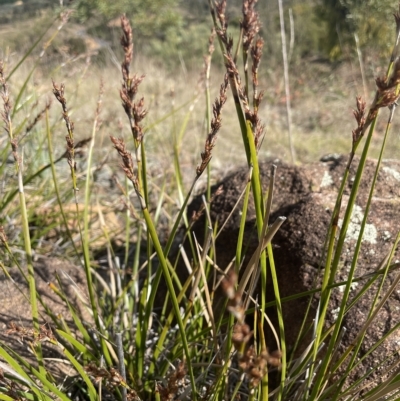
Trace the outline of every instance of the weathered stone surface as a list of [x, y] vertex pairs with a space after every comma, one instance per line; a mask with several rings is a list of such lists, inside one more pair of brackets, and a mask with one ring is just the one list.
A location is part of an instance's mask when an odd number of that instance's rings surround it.
[[[278, 232], [273, 241], [275, 262], [282, 297], [308, 290], [314, 287], [319, 267], [323, 261], [322, 250], [338, 191], [347, 161], [347, 156], [332, 155], [315, 164], [298, 167], [290, 166], [277, 160], [262, 163], [261, 168], [264, 191], [268, 186], [271, 163], [277, 164], [272, 221], [278, 216], [286, 216], [287, 220]], [[356, 277], [374, 272], [391, 248], [400, 226], [400, 165], [398, 161], [389, 160], [383, 162], [378, 177], [357, 266]], [[377, 162], [369, 159], [366, 166], [341, 258], [336, 281], [347, 280], [356, 242]], [[247, 167], [230, 174], [212, 189], [222, 188], [222, 193], [216, 197], [211, 206], [211, 220], [221, 226], [231, 211], [247, 181]], [[365, 355], [379, 339], [400, 321], [400, 291], [396, 290], [378, 315], [368, 331], [358, 357]], [[346, 315], [343, 325], [347, 330], [341, 345], [341, 351], [350, 345], [367, 319], [379, 283], [375, 283]], [[235, 255], [237, 233], [239, 228], [241, 204], [216, 242], [216, 258], [219, 266], [224, 269]], [[348, 383], [353, 382], [380, 361], [397, 352], [400, 344], [400, 331], [397, 330], [349, 376]], [[301, 299], [283, 304], [283, 310], [286, 326], [286, 340], [290, 348], [296, 340], [306, 308], [308, 299]], [[255, 229], [254, 205], [251, 203], [247, 217], [246, 234], [247, 257], [253, 253], [257, 244]], [[334, 290], [327, 320], [327, 326], [334, 324], [342, 297], [343, 288]], [[342, 217], [352, 186], [359, 161], [357, 157], [352, 164], [342, 203]], [[197, 238], [203, 238], [204, 221], [198, 221], [194, 227]], [[365, 279], [352, 286], [350, 300], [358, 293], [367, 280]], [[397, 272], [389, 274], [383, 286], [383, 293], [388, 289]], [[189, 207], [189, 214], [199, 209], [201, 200], [197, 197]], [[390, 362], [386, 362], [371, 378], [378, 379]], [[310, 324], [318, 299], [318, 295], [314, 298], [312, 311], [309, 320]], [[277, 327], [273, 309], [269, 315]], [[274, 294], [270, 284], [267, 289], [267, 294]], [[396, 252], [394, 260], [400, 259]], [[276, 348], [273, 343], [269, 342], [270, 347]]]

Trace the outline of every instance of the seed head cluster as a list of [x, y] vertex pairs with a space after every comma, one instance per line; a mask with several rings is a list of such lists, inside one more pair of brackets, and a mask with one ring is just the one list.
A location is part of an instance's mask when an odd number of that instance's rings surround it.
[[240, 25], [243, 32], [243, 48], [244, 52], [248, 53], [254, 39], [259, 32], [260, 28], [260, 21], [258, 13], [254, 10], [257, 0], [243, 0], [242, 11], [243, 17]]
[[65, 90], [65, 86], [63, 83], [58, 87], [53, 80], [53, 93], [56, 98], [60, 103], [63, 111], [62, 114], [67, 128], [68, 134], [66, 137], [67, 147], [67, 159], [72, 173], [74, 174], [76, 170], [75, 152], [74, 139], [74, 123], [70, 119], [68, 113], [67, 103], [66, 99], [64, 95]]
[[225, 103], [227, 98], [226, 94], [227, 88], [229, 83], [227, 73], [224, 78], [224, 81], [220, 88], [219, 97], [215, 101], [213, 105], [213, 118], [211, 122], [211, 129], [207, 137], [204, 150], [201, 154], [202, 163], [196, 169], [197, 178], [201, 175], [209, 163], [212, 157], [212, 151], [214, 147], [217, 138], [217, 134], [221, 126], [222, 117], [221, 116], [223, 107]]
[[236, 289], [237, 285], [237, 275], [232, 269], [224, 279], [221, 284], [223, 289], [228, 299], [228, 309], [233, 315], [237, 321], [233, 329], [232, 341], [238, 353], [238, 358], [239, 366], [246, 375], [249, 381], [250, 388], [254, 388], [258, 386], [263, 377], [268, 373], [268, 366], [275, 367], [279, 367], [281, 363], [281, 355], [279, 351], [270, 353], [265, 347], [258, 353], [253, 345], [249, 343], [253, 336], [253, 332], [248, 324], [245, 323], [245, 312], [242, 301], [242, 294]]
[[95, 383], [104, 382], [106, 387], [111, 391], [115, 390], [118, 387], [124, 387], [127, 391], [126, 399], [129, 401], [133, 401], [140, 400], [136, 392], [127, 385], [122, 376], [116, 368], [110, 368], [98, 367], [93, 361], [86, 366], [84, 368], [88, 375], [92, 376]]
[[400, 83], [400, 57], [397, 57], [393, 64], [392, 70], [389, 76], [376, 77], [376, 82], [377, 90], [373, 102], [371, 106], [362, 131], [362, 135], [364, 134], [367, 128], [376, 117], [380, 108], [389, 107], [397, 103], [400, 93], [398, 87]]
[[133, 35], [131, 26], [127, 17], [124, 14], [121, 18], [121, 25], [123, 33], [120, 41], [124, 51], [124, 59], [121, 65], [122, 76], [123, 80], [122, 87], [120, 91], [120, 95], [123, 107], [129, 119], [132, 133], [136, 144], [140, 144], [144, 134], [141, 122], [148, 112], [144, 107], [144, 98], [142, 98], [136, 102], [134, 100], [138, 91], [138, 87], [143, 80], [145, 76], [130, 75], [130, 67], [133, 57], [133, 43], [132, 39]]
[[[261, 123], [258, 114], [259, 107], [263, 97], [263, 92], [258, 92], [258, 69], [260, 64], [264, 42], [260, 37], [256, 38], [260, 28], [260, 22], [259, 15], [255, 10], [255, 6], [258, 0], [246, 0], [243, 2], [241, 27], [243, 39], [243, 55], [245, 62], [244, 72], [246, 79], [246, 83], [243, 87], [236, 61], [236, 55], [232, 54], [233, 42], [232, 38], [228, 36], [227, 31], [228, 23], [225, 15], [226, 7], [226, 1], [221, 1], [216, 4], [214, 12], [218, 20], [220, 26], [216, 31], [225, 48], [225, 64], [235, 103], [240, 105], [243, 111], [245, 120], [250, 122], [254, 137], [256, 148], [258, 150], [262, 144], [265, 125]], [[253, 91], [252, 102], [252, 106], [250, 106], [248, 82], [247, 59], [249, 52], [252, 60], [251, 76]]]
[[157, 388], [160, 395], [160, 399], [163, 401], [175, 400], [177, 395], [181, 391], [186, 387], [187, 377], [187, 370], [184, 363], [180, 362], [176, 368], [168, 376], [166, 385], [158, 384]]
[[3, 102], [3, 109], [1, 112], [1, 116], [4, 123], [4, 127], [10, 138], [11, 132], [11, 114], [12, 106], [10, 98], [9, 89], [5, 76], [4, 63], [0, 60], [0, 85], [2, 88], [1, 95]]
[[356, 108], [357, 109], [353, 110], [353, 114], [357, 123], [357, 128], [352, 131], [353, 139], [353, 143], [354, 143], [358, 142], [361, 138], [364, 132], [364, 128], [366, 121], [365, 115], [366, 107], [366, 103], [362, 98], [361, 96], [360, 96], [356, 98]]

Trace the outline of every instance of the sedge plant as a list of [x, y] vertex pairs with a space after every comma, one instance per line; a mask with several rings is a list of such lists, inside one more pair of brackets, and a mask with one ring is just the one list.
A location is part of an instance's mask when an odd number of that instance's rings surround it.
[[[29, 342], [34, 362], [29, 361], [5, 343], [0, 341], [0, 399], [159, 400], [234, 400], [240, 395], [250, 400], [338, 400], [357, 399], [362, 381], [348, 385], [345, 378], [360, 362], [357, 355], [365, 334], [400, 279], [399, 274], [387, 292], [382, 289], [387, 275], [398, 267], [392, 260], [400, 235], [396, 239], [390, 252], [374, 274], [368, 277], [356, 277], [358, 257], [376, 180], [399, 95], [400, 67], [396, 52], [400, 28], [400, 15], [396, 13], [396, 40], [386, 77], [377, 80], [378, 91], [368, 112], [365, 101], [358, 97], [351, 150], [326, 240], [321, 287], [285, 298], [281, 298], [278, 277], [279, 260], [275, 260], [271, 242], [285, 220], [285, 215], [271, 222], [276, 167], [272, 165], [267, 192], [263, 192], [258, 152], [263, 144], [264, 126], [259, 115], [263, 94], [259, 87], [259, 70], [264, 43], [259, 35], [261, 26], [255, 0], [243, 0], [240, 30], [236, 44], [229, 33], [225, 0], [209, 2], [213, 27], [201, 81], [193, 97], [154, 122], [145, 125], [151, 111], [146, 109], [146, 100], [139, 93], [147, 77], [131, 73], [134, 55], [132, 26], [125, 16], [121, 16], [122, 50], [120, 100], [129, 135], [110, 135], [109, 149], [113, 147], [124, 176], [124, 182], [114, 179], [124, 203], [125, 228], [122, 263], [103, 217], [102, 229], [106, 242], [108, 264], [106, 274], [97, 269], [90, 239], [94, 152], [98, 145], [105, 83], [101, 84], [89, 138], [79, 142], [74, 136], [80, 125], [73, 122], [68, 86], [54, 82], [51, 89], [58, 104], [56, 123], [51, 124], [50, 101], [32, 122], [23, 119], [16, 131], [14, 121], [19, 119], [18, 109], [12, 107], [8, 80], [27, 59], [32, 48], [6, 76], [4, 64], [0, 66], [3, 106], [2, 116], [17, 175], [17, 188], [10, 188], [0, 202], [3, 215], [15, 207], [17, 195], [24, 250], [23, 262], [15, 255], [7, 237], [6, 218], [0, 230], [0, 238], [4, 251], [29, 285], [32, 329], [12, 322], [7, 333]], [[48, 285], [54, 295], [65, 307], [65, 316], [53, 313], [36, 288], [30, 224], [24, 185], [36, 182], [47, 170], [51, 170], [51, 183], [67, 235], [65, 239], [73, 250], [77, 266], [84, 272], [86, 285], [84, 291], [72, 282], [79, 301], [72, 301], [59, 275]], [[211, 191], [212, 156], [223, 121], [222, 117], [229, 95], [233, 98], [238, 126], [248, 167], [248, 179], [234, 208], [242, 208], [235, 258], [228, 266], [218, 266], [217, 243], [221, 229], [210, 217], [210, 205], [219, 193]], [[384, 106], [391, 110], [365, 213], [347, 282], [337, 282], [337, 273], [349, 223], [379, 112]], [[282, 306], [286, 301], [320, 295], [311, 342], [299, 358], [288, 357], [285, 331], [290, 322], [284, 322]], [[181, 155], [185, 133], [192, 112], [204, 95], [206, 136], [205, 144], [188, 184], [183, 178]], [[343, 318], [369, 288], [379, 282], [371, 312], [355, 343], [337, 357]], [[154, 159], [148, 137], [152, 131], [170, 118], [174, 119], [171, 152], [174, 177], [166, 175], [159, 186], [150, 167]], [[23, 177], [24, 170], [20, 150], [21, 134], [25, 128], [26, 136], [44, 116], [49, 163]], [[396, 393], [399, 379], [399, 365], [393, 362], [383, 383], [364, 394], [365, 399], [376, 400]], [[49, 343], [57, 350], [60, 360], [69, 365], [72, 379], [61, 380], [52, 375], [42, 351], [42, 343]], [[210, 77], [215, 40], [225, 59], [216, 101], [210, 102]], [[253, 255], [246, 255], [245, 224], [251, 199], [255, 208], [255, 228], [258, 243]], [[345, 287], [336, 325], [326, 328], [329, 300], [335, 287]], [[187, 206], [204, 174], [207, 178], [203, 205], [194, 216], [186, 216]], [[65, 123], [67, 149], [60, 158], [53, 155], [54, 142], [52, 133], [61, 122]], [[272, 327], [277, 345], [275, 352], [267, 349], [265, 327], [271, 324], [267, 313], [268, 307], [276, 308], [279, 327]], [[362, 152], [349, 200], [344, 205], [343, 192], [356, 151], [362, 146]], [[81, 203], [76, 153], [87, 143], [89, 147]], [[69, 168], [69, 191], [61, 193], [57, 166], [65, 161]], [[63, 205], [64, 198], [74, 203], [78, 237], [72, 232]], [[192, 229], [199, 218], [204, 219], [205, 238], [198, 238]], [[350, 298], [350, 285], [368, 278], [354, 298]], [[31, 72], [17, 95], [16, 104], [22, 103]], [[266, 285], [271, 280], [275, 301], [267, 303]], [[274, 387], [269, 377], [272, 370], [278, 373], [278, 384]], [[216, 307], [220, 286], [224, 295], [223, 307]], [[188, 111], [181, 122], [176, 116], [180, 107]], [[332, 376], [340, 371], [342, 375], [338, 383], [332, 383]], [[245, 319], [251, 312], [254, 324], [252, 328]], [[345, 213], [340, 229], [338, 223], [341, 210]], [[168, 215], [167, 228], [162, 223], [163, 214]], [[11, 281], [6, 265], [0, 265]], [[259, 279], [261, 291], [256, 294]], [[310, 330], [304, 320], [304, 331]], [[0, 169], [5, 172], [5, 160]]]

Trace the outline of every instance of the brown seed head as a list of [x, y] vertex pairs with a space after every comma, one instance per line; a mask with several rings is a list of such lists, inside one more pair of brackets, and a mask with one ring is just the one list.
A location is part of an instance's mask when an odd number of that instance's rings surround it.
[[259, 106], [262, 96], [258, 94], [258, 69], [260, 64], [264, 42], [262, 38], [258, 38], [255, 43], [251, 46], [252, 68], [252, 72], [253, 90], [254, 94], [253, 97], [253, 101], [254, 109], [257, 110]]
[[221, 285], [222, 289], [227, 297], [227, 298], [231, 300], [235, 298], [237, 281], [237, 276], [236, 272], [232, 269], [231, 269], [224, 278], [221, 283]]
[[241, 27], [243, 31], [243, 48], [246, 53], [248, 52], [256, 35], [260, 29], [260, 22], [258, 14], [254, 9], [257, 0], [244, 0], [243, 3], [242, 10], [243, 18], [241, 22]]
[[222, 116], [222, 110], [227, 98], [226, 93], [227, 88], [229, 83], [227, 75], [225, 75], [223, 83], [220, 88], [220, 92], [219, 96], [215, 101], [213, 105], [213, 118], [211, 122], [211, 128], [209, 133], [206, 139], [204, 150], [201, 154], [201, 163], [196, 169], [196, 174], [198, 178], [203, 172], [212, 158], [212, 151], [215, 145], [217, 137], [217, 134], [221, 126]]
[[353, 139], [353, 143], [355, 143], [359, 141], [359, 140], [363, 135], [365, 131], [364, 127], [366, 122], [365, 114], [366, 108], [366, 102], [361, 98], [363, 97], [357, 97], [356, 100], [356, 110], [352, 110], [357, 123], [357, 128], [352, 131]]
[[129, 80], [130, 70], [130, 65], [132, 61], [133, 57], [133, 42], [132, 37], [133, 39], [132, 29], [130, 23], [128, 19], [125, 15], [121, 15], [121, 26], [123, 33], [121, 37], [121, 45], [124, 51], [124, 59], [121, 66], [124, 83]]
[[215, 4], [215, 10], [217, 18], [220, 24], [222, 30], [226, 31], [227, 27], [227, 22], [225, 13], [226, 11], [226, 0], [221, 0]]
[[205, 82], [207, 88], [209, 84], [209, 73], [211, 66], [211, 59], [215, 49], [214, 44], [215, 37], [216, 33], [214, 27], [211, 29], [211, 33], [209, 37], [208, 46], [208, 52], [207, 54], [203, 56], [204, 62], [204, 67], [199, 80], [198, 85], [200, 86]]
[[121, 157], [122, 163], [121, 165], [128, 179], [129, 179], [133, 182], [134, 178], [135, 180], [135, 175], [133, 165], [133, 161], [131, 153], [127, 151], [125, 143], [123, 139], [121, 138], [116, 138], [112, 136], [110, 136], [110, 138], [114, 145], [114, 147], [117, 151]]
[[168, 380], [166, 386], [158, 385], [158, 391], [160, 392], [161, 400], [166, 401], [175, 399], [177, 394], [179, 390], [185, 387], [186, 383], [185, 384], [186, 373], [187, 373], [185, 364], [182, 362], [180, 362], [176, 369], [172, 371], [169, 375]]
[[3, 101], [3, 109], [1, 112], [1, 116], [4, 123], [4, 128], [10, 137], [12, 131], [11, 128], [11, 116], [12, 104], [10, 98], [8, 85], [5, 76], [4, 67], [4, 63], [0, 60], [0, 85], [2, 86], [1, 97]]
[[253, 333], [248, 325], [244, 323], [240, 322], [236, 323], [233, 329], [232, 340], [232, 342], [237, 350], [240, 350], [244, 348], [250, 339], [252, 337]]

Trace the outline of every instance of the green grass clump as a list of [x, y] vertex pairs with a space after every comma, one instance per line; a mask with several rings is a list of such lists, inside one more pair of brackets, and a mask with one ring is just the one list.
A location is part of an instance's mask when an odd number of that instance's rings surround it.
[[[376, 180], [399, 95], [400, 63], [392, 57], [385, 77], [377, 80], [377, 90], [370, 109], [360, 97], [354, 114], [358, 127], [353, 130], [348, 163], [326, 237], [321, 287], [307, 293], [292, 295], [298, 298], [318, 293], [319, 303], [312, 328], [304, 324], [304, 332], [313, 331], [312, 341], [298, 359], [288, 354], [285, 333], [290, 323], [283, 319], [282, 304], [289, 300], [281, 298], [271, 241], [286, 218], [282, 216], [270, 222], [276, 170], [272, 169], [268, 192], [263, 194], [259, 163], [265, 128], [260, 118], [263, 93], [258, 86], [264, 41], [259, 37], [260, 23], [254, 0], [244, 0], [238, 41], [234, 42], [228, 31], [225, 1], [210, 4], [213, 25], [201, 80], [196, 91], [187, 99], [180, 99], [178, 91], [170, 95], [170, 108], [156, 115], [158, 99], [148, 99], [139, 95], [148, 77], [131, 73], [134, 60], [132, 27], [126, 16], [121, 17], [123, 55], [119, 88], [120, 111], [104, 110], [104, 100], [108, 93], [106, 76], [96, 91], [93, 87], [84, 94], [96, 98], [90, 132], [78, 139], [79, 123], [86, 118], [70, 106], [82, 93], [88, 65], [80, 72], [79, 85], [73, 90], [56, 80], [47, 82], [54, 94], [53, 107], [48, 99], [34, 116], [30, 114], [41, 100], [29, 94], [31, 78], [38, 64], [34, 63], [20, 89], [12, 97], [9, 83], [14, 75], [28, 63], [29, 57], [43, 38], [39, 38], [9, 72], [4, 61], [0, 65], [0, 81], [3, 103], [2, 114], [7, 140], [2, 140], [0, 169], [5, 178], [12, 162], [16, 178], [5, 180], [0, 207], [2, 222], [0, 237], [5, 262], [1, 266], [6, 276], [13, 281], [5, 264], [16, 266], [29, 288], [31, 328], [11, 321], [7, 336], [15, 335], [31, 349], [30, 359], [0, 340], [0, 399], [60, 400], [145, 400], [149, 399], [232, 400], [240, 396], [252, 400], [350, 400], [359, 397], [358, 383], [347, 383], [346, 378], [357, 366], [358, 353], [366, 331], [400, 279], [399, 274], [386, 293], [380, 287], [370, 313], [354, 344], [336, 358], [344, 315], [355, 302], [349, 296]], [[230, 266], [217, 266], [215, 251], [219, 227], [213, 227], [208, 217], [213, 171], [211, 163], [218, 136], [226, 120], [241, 134], [242, 156], [250, 170], [248, 183], [243, 193], [243, 205], [235, 259]], [[379, 113], [381, 108], [388, 108], [390, 113], [386, 131], [380, 146], [377, 166], [347, 282], [337, 284], [337, 274], [347, 232]], [[69, 278], [78, 299], [73, 299], [63, 283], [61, 272], [49, 280], [49, 289], [63, 306], [63, 312], [54, 312], [37, 288], [35, 257], [41, 253], [40, 242], [56, 230], [58, 254], [68, 255], [84, 273], [86, 286], [82, 289]], [[194, 106], [201, 101], [205, 104], [202, 131], [206, 133], [204, 146], [197, 161], [197, 167], [186, 173], [188, 155], [182, 151], [191, 146], [182, 139], [190, 127], [190, 119]], [[204, 182], [206, 198], [203, 213], [210, 224], [203, 239], [192, 234], [193, 221], [187, 217], [186, 208], [199, 181]], [[244, 230], [250, 198], [254, 199], [258, 245], [246, 266], [242, 266], [246, 252]], [[395, 365], [390, 375], [362, 396], [368, 400], [396, 397], [399, 370]], [[221, 81], [215, 101], [211, 104], [213, 46], [223, 54], [225, 69], [220, 73]], [[264, 329], [269, 323], [265, 313], [267, 307], [277, 308], [278, 328], [272, 328], [278, 341], [278, 350], [268, 350]], [[111, 232], [102, 207], [117, 208], [111, 198], [115, 193], [122, 211], [123, 232]], [[326, 328], [326, 320], [333, 287], [344, 286], [343, 298], [335, 325]], [[97, 185], [95, 175], [107, 163], [118, 170], [112, 178], [115, 192]], [[349, 199], [345, 205], [343, 195], [355, 154], [360, 147], [361, 156]], [[68, 374], [55, 374], [49, 367], [45, 346], [50, 344], [59, 362], [69, 366]], [[385, 278], [400, 237], [400, 233], [380, 270], [363, 288], [364, 292], [378, 279]], [[94, 252], [99, 236], [107, 257], [107, 267], [102, 271]], [[39, 205], [50, 203], [57, 212], [39, 220]], [[272, 281], [275, 300], [268, 305], [265, 291], [268, 280]], [[158, 146], [157, 141], [164, 141], [163, 159], [158, 162], [152, 151]], [[226, 299], [223, 310], [215, 306], [219, 284]], [[109, 129], [114, 113], [121, 113], [118, 131]], [[165, 140], [164, 121], [171, 121], [172, 134]], [[98, 214], [101, 231], [93, 232], [93, 214]], [[56, 134], [64, 124], [65, 150]], [[245, 315], [253, 312], [254, 328], [245, 323]], [[179, 272], [183, 262], [189, 273], [186, 281]], [[252, 298], [258, 277], [261, 281], [261, 292]], [[233, 112], [221, 121], [230, 99]], [[344, 368], [344, 372], [335, 384], [330, 377]], [[100, 135], [102, 122], [111, 140]], [[271, 372], [278, 376], [278, 385], [272, 386]], [[36, 155], [24, 165], [24, 154]], [[400, 30], [400, 14], [396, 13], [397, 34]], [[340, 230], [337, 222], [342, 211], [344, 215]], [[46, 43], [45, 51], [55, 37], [54, 32]], [[97, 166], [97, 155], [105, 158]], [[10, 242], [11, 226], [16, 234]], [[56, 157], [54, 149], [62, 149]]]

